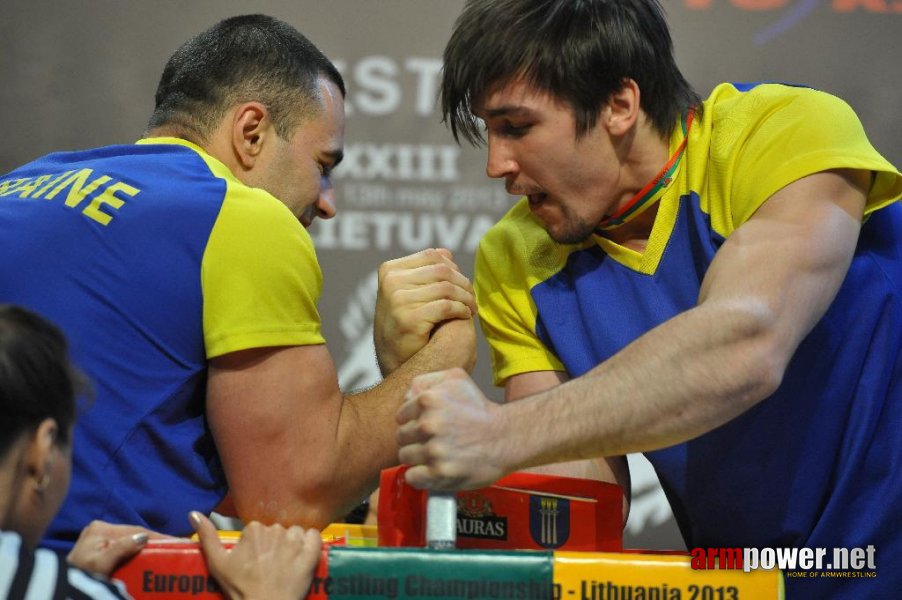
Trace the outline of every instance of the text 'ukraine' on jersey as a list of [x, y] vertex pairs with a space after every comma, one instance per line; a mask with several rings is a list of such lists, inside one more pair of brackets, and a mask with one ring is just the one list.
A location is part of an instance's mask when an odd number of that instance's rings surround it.
[[74, 438], [74, 462], [71, 492], [47, 536], [70, 544], [91, 519], [143, 525], [170, 534], [189, 533], [188, 510], [211, 511], [226, 493], [226, 483], [204, 415], [207, 359], [248, 348], [323, 343], [316, 304], [321, 290], [321, 274], [309, 235], [287, 207], [266, 192], [241, 184], [224, 165], [194, 145], [175, 138], [152, 138], [135, 144], [48, 155], [0, 178], [0, 302], [27, 306], [59, 325], [69, 339], [73, 360], [91, 379], [95, 395], [78, 417]]

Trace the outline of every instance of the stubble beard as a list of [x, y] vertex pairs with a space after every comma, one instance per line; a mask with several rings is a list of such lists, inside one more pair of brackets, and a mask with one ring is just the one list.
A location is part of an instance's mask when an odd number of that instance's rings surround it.
[[565, 206], [561, 206], [561, 210], [563, 218], [562, 223], [562, 228], [554, 230], [546, 224], [546, 231], [555, 242], [566, 245], [579, 244], [588, 239], [594, 232], [596, 225], [581, 218], [571, 212], [569, 208]]

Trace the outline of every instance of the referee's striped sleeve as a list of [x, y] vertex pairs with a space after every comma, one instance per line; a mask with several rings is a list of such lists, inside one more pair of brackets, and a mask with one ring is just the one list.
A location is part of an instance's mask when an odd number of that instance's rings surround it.
[[114, 583], [102, 577], [96, 576], [67, 564], [62, 556], [46, 549], [39, 549], [33, 552], [21, 543], [21, 538], [16, 534], [9, 532], [0, 532], [0, 600], [131, 600], [128, 595], [118, 582]]

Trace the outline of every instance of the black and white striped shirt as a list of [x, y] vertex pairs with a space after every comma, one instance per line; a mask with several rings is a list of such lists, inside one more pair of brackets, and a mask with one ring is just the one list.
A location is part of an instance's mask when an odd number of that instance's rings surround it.
[[0, 531], [0, 600], [42, 600], [46, 599], [73, 600], [93, 599], [97, 600], [114, 599], [122, 600], [130, 598], [120, 582], [113, 582], [68, 565], [61, 556], [47, 549], [32, 551], [23, 545], [21, 537], [17, 533]]

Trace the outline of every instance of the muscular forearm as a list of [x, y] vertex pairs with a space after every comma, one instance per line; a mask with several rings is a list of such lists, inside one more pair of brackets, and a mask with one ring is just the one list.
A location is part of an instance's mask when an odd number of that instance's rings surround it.
[[[574, 477], [616, 483], [622, 487], [624, 493], [623, 512], [623, 523], [625, 524], [628, 516], [631, 497], [631, 485], [628, 466], [625, 456], [596, 457], [596, 458], [532, 467], [527, 470], [537, 473], [545, 473], [567, 477]], [[556, 371], [536, 371], [517, 374], [508, 379], [505, 385], [505, 402], [514, 402], [548, 390], [569, 380], [565, 373]]]
[[651, 331], [585, 375], [541, 394], [505, 406], [499, 418], [499, 440], [505, 440], [504, 456], [512, 469], [552, 462], [652, 450], [688, 440], [725, 423], [769, 395], [778, 383], [788, 354], [778, 350], [767, 311], [744, 307], [696, 307]]

